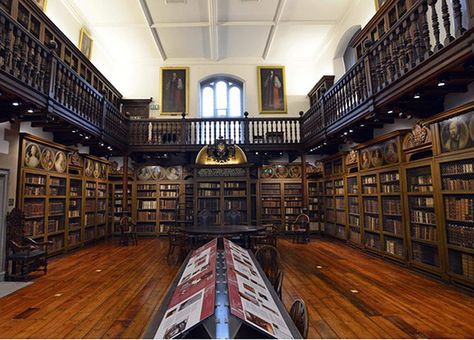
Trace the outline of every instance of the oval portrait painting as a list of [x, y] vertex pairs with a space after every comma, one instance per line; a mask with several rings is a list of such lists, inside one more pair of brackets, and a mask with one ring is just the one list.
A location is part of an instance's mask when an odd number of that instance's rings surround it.
[[447, 152], [452, 151], [460, 150], [465, 148], [469, 140], [469, 133], [467, 125], [465, 122], [459, 119], [455, 118], [447, 121], [443, 126], [441, 130], [441, 137], [442, 149]]
[[42, 167], [46, 170], [50, 170], [53, 168], [54, 164], [54, 154], [51, 148], [44, 148], [41, 154], [41, 163]]
[[59, 173], [63, 173], [66, 171], [67, 161], [66, 154], [62, 151], [58, 151], [56, 154], [55, 158], [54, 165], [55, 170]]
[[24, 160], [26, 165], [31, 168], [37, 168], [40, 163], [41, 151], [40, 147], [35, 143], [32, 143], [28, 144], [25, 150], [25, 155]]
[[147, 180], [151, 178], [151, 171], [150, 167], [146, 166], [142, 167], [138, 170], [137, 175], [138, 180]]

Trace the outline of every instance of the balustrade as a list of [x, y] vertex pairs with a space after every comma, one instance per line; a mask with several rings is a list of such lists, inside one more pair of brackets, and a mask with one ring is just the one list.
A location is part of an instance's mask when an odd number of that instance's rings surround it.
[[461, 37], [466, 31], [469, 9], [470, 0], [463, 2], [459, 0], [418, 0], [380, 39], [367, 48], [365, 52], [355, 65], [324, 94], [304, 115], [302, 121], [304, 141], [316, 136], [322, 137], [328, 127], [346, 117], [363, 103], [379, 94], [392, 84], [453, 42], [457, 38]]

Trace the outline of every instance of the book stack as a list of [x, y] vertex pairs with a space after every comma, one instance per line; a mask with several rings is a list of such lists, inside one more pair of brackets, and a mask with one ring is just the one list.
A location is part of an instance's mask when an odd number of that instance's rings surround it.
[[469, 248], [474, 248], [474, 226], [469, 226], [451, 223], [448, 223], [447, 228], [448, 242], [451, 244]]
[[445, 203], [446, 215], [447, 219], [468, 222], [474, 222], [474, 198], [458, 197], [445, 197]]
[[474, 280], [474, 256], [467, 254], [462, 254], [461, 256], [462, 270], [462, 274], [468, 278]]

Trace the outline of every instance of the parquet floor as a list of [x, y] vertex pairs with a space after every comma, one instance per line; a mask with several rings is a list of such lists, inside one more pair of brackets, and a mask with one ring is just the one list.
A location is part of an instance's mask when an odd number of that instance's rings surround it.
[[[297, 245], [285, 240], [278, 241], [285, 273], [283, 301], [288, 308], [295, 297], [302, 297], [308, 305], [310, 320], [309, 338], [474, 338], [474, 296], [470, 294], [395, 265], [367, 255], [335, 241], [317, 239], [308, 245]], [[107, 242], [52, 260], [47, 275], [38, 277], [34, 283], [0, 300], [0, 338], [135, 338], [140, 337], [152, 313], [158, 306], [178, 268], [167, 264], [165, 258], [168, 242], [164, 239], [140, 239], [137, 247], [118, 247], [116, 241]]]

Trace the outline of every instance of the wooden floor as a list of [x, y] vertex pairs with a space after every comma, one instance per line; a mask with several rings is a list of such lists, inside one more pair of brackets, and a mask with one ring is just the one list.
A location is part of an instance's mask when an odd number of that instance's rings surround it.
[[[282, 240], [279, 245], [285, 271], [283, 300], [287, 308], [294, 297], [301, 296], [308, 305], [310, 320], [309, 338], [474, 338], [474, 296], [398, 266], [367, 255], [335, 241], [317, 239], [308, 245], [298, 245]], [[160, 301], [177, 270], [177, 266], [169, 266], [164, 260], [167, 248], [166, 239], [141, 239], [137, 247], [118, 247], [116, 241], [100, 244], [51, 261], [48, 274], [36, 279], [33, 284], [10, 295], [0, 299], [0, 338], [139, 338], [152, 313], [159, 306]]]

